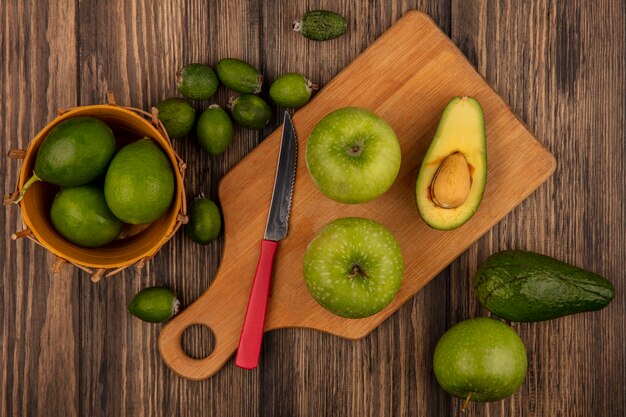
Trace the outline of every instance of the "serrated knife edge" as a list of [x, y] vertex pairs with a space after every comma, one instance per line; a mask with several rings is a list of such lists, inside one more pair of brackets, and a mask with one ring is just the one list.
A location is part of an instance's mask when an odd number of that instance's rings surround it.
[[270, 207], [267, 220], [265, 235], [266, 240], [280, 241], [286, 237], [288, 230], [288, 226], [295, 182], [298, 144], [294, 127], [288, 112], [285, 111], [282, 132], [281, 143], [274, 184]]

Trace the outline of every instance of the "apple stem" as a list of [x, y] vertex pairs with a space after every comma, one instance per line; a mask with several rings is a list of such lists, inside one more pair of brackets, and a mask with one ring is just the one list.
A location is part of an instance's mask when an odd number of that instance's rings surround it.
[[470, 392], [465, 399], [462, 406], [462, 411], [465, 412], [469, 406], [471, 399], [473, 393]]
[[358, 265], [353, 265], [352, 270], [349, 276], [349, 278], [354, 278], [358, 276], [365, 277], [367, 277], [367, 275], [363, 269]]
[[358, 141], [348, 147], [347, 152], [347, 154], [351, 157], [358, 157], [362, 154], [363, 148], [363, 143], [362, 141]]

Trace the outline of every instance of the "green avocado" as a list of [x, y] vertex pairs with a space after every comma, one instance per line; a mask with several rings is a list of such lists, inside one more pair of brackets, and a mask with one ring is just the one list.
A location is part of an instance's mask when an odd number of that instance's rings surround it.
[[226, 111], [219, 107], [219, 105], [213, 104], [206, 109], [199, 118], [196, 128], [196, 135], [199, 143], [210, 155], [215, 156], [223, 153], [233, 140], [233, 127], [232, 122]]
[[188, 213], [189, 217], [189, 221], [185, 227], [185, 232], [190, 239], [197, 243], [206, 244], [216, 239], [220, 232], [221, 228], [221, 218], [219, 209], [214, 202], [206, 198], [198, 198], [190, 204]]
[[85, 186], [63, 188], [56, 196], [51, 206], [50, 215], [53, 226], [63, 237], [71, 242], [84, 247], [98, 247], [106, 245], [111, 242], [119, 236], [122, 228], [122, 222], [115, 217], [107, 205], [102, 189], [94, 185], [83, 185]]
[[186, 100], [182, 98], [175, 97], [166, 99], [158, 103], [156, 107], [159, 111], [158, 116], [170, 138], [177, 139], [187, 135], [193, 127], [195, 122], [195, 111], [192, 105]]
[[485, 187], [487, 174], [487, 155], [483, 111], [478, 101], [470, 97], [455, 97], [449, 102], [444, 110], [434, 137], [424, 157], [418, 175], [415, 188], [417, 207], [422, 218], [432, 229], [449, 230], [461, 226], [473, 216], [481, 203]]
[[575, 313], [602, 309], [608, 305], [614, 297], [615, 293], [613, 285], [603, 277], [541, 254], [525, 251], [511, 250], [499, 252], [490, 256], [479, 268], [475, 276], [474, 285], [480, 303], [497, 316], [511, 321], [532, 322], [552, 319]]
[[147, 224], [156, 220], [164, 214], [169, 207], [174, 196], [175, 188], [175, 178], [171, 162], [166, 155], [152, 139], [144, 138], [125, 146], [116, 154], [111, 163], [105, 178], [104, 191], [107, 204], [115, 216], [127, 223], [134, 224]]
[[187, 98], [195, 100], [202, 100], [207, 99], [214, 95], [219, 85], [219, 81], [214, 71], [207, 65], [196, 63], [186, 65], [176, 73], [179, 92]]
[[231, 98], [229, 105], [233, 119], [240, 126], [251, 129], [263, 129], [267, 124], [272, 115], [269, 105], [261, 98], [257, 96], [249, 94], [246, 94], [235, 98]]
[[167, 321], [177, 313], [179, 309], [180, 303], [172, 291], [166, 288], [158, 287], [149, 287], [142, 290], [134, 296], [128, 306], [128, 311], [133, 315], [144, 321], [154, 323], [159, 323]]
[[333, 39], [343, 35], [347, 30], [347, 23], [344, 17], [334, 12], [323, 10], [314, 10], [306, 13], [301, 19], [297, 20], [293, 23], [293, 29], [297, 32], [301, 32], [304, 37], [311, 40], [324, 41]]
[[313, 91], [317, 89], [316, 85], [302, 75], [297, 73], [286, 73], [275, 80], [270, 87], [269, 94], [273, 101], [280, 106], [291, 108], [297, 108], [302, 106], [308, 102]]
[[219, 78], [223, 85], [236, 92], [243, 94], [255, 94], [261, 92], [264, 78], [259, 71], [244, 61], [233, 58], [226, 58], [219, 61], [216, 67], [216, 71]]

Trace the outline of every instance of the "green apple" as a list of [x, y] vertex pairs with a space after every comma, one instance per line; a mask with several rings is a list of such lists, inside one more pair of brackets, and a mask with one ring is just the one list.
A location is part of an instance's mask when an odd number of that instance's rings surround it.
[[360, 318], [369, 316], [378, 312], [388, 305], [395, 296], [401, 286], [404, 266], [400, 247], [392, 233], [382, 225], [372, 220], [360, 218], [341, 218], [333, 221], [325, 226], [309, 244], [304, 257], [304, 276], [306, 284], [312, 296], [320, 305], [337, 315], [349, 318]]
[[306, 153], [307, 166], [315, 184], [323, 194], [336, 201], [343, 203], [363, 203], [378, 197], [390, 188], [398, 174], [401, 161], [401, 149], [395, 133], [388, 123], [374, 113], [363, 108], [346, 107], [330, 113], [316, 124], [307, 142]]
[[526, 375], [527, 359], [525, 348], [519, 336], [510, 326], [498, 320], [486, 317], [481, 317], [460, 322], [448, 330], [439, 340], [434, 353], [434, 371], [439, 384], [449, 393], [466, 401], [485, 402], [500, 400], [517, 392]]

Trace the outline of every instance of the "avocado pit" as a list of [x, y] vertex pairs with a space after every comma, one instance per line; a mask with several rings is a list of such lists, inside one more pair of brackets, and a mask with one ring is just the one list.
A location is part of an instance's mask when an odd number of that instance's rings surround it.
[[444, 159], [435, 174], [431, 183], [431, 196], [434, 203], [441, 208], [451, 209], [456, 208], [464, 204], [468, 197], [471, 186], [471, 181], [470, 168], [464, 155], [460, 152], [454, 152]]

